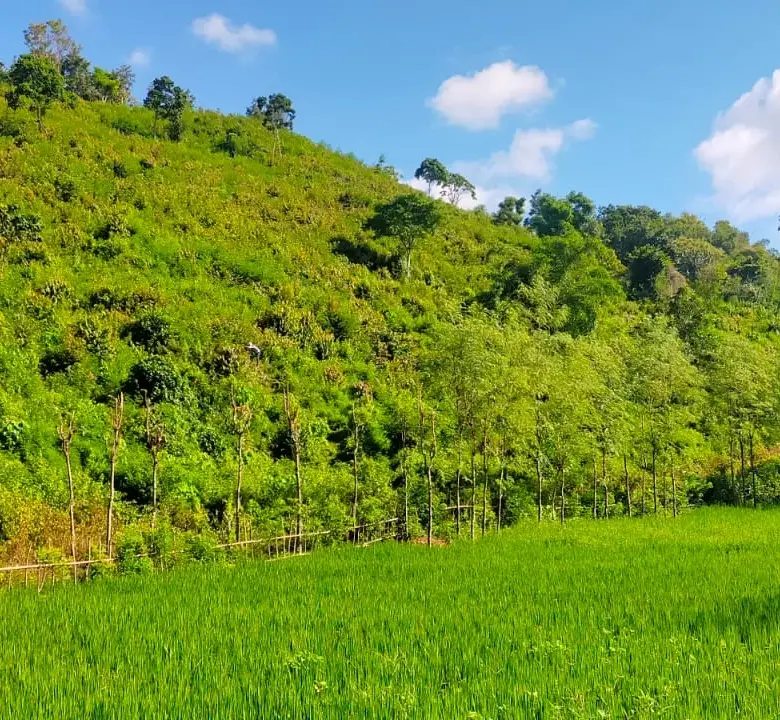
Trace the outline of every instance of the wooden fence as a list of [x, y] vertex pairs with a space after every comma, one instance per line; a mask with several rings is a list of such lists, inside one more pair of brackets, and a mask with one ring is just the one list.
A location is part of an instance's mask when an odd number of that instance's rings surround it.
[[[270, 538], [254, 539], [237, 542], [223, 543], [212, 546], [214, 550], [231, 551], [244, 551], [251, 557], [263, 557], [269, 561], [311, 554], [325, 539], [334, 535], [330, 530], [308, 533], [282, 535]], [[123, 558], [89, 558], [85, 560], [27, 564], [5, 567], [0, 567], [0, 575], [7, 577], [7, 587], [11, 587], [14, 579], [21, 580], [22, 573], [26, 588], [33, 578], [40, 592], [49, 580], [54, 584], [57, 579], [57, 570], [69, 568], [73, 571], [73, 580], [77, 582], [79, 569], [84, 569], [83, 580], [90, 580], [92, 566], [112, 565], [124, 560], [137, 560], [154, 557], [149, 553], [142, 553]], [[385, 540], [396, 540], [401, 538], [400, 518], [391, 519], [355, 526], [348, 530], [344, 539], [348, 542], [363, 547]], [[175, 550], [165, 554], [165, 557], [176, 557], [186, 553], [182, 550]]]

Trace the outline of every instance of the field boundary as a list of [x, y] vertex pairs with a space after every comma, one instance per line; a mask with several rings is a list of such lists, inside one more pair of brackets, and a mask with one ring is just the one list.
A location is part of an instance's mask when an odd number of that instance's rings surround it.
[[[7, 576], [7, 587], [11, 587], [14, 574], [24, 572], [24, 585], [29, 586], [30, 574], [34, 574], [39, 590], [46, 584], [48, 574], [53, 584], [57, 579], [55, 569], [72, 568], [74, 581], [78, 583], [78, 568], [85, 568], [84, 580], [89, 580], [90, 572], [92, 566], [117, 564], [128, 560], [139, 560], [158, 557], [163, 558], [185, 555], [186, 550], [173, 550], [162, 556], [157, 556], [151, 553], [143, 553], [120, 557], [100, 558], [28, 564], [0, 567], [0, 577]], [[266, 559], [270, 561], [312, 554], [317, 548], [318, 540], [334, 535], [334, 531], [318, 531], [309, 533], [288, 534], [267, 538], [252, 539], [234, 542], [222, 543], [212, 546], [212, 550], [252, 550], [261, 546]], [[401, 537], [400, 517], [355, 526], [348, 528], [341, 542], [361, 547], [366, 547], [381, 541], [396, 540]]]

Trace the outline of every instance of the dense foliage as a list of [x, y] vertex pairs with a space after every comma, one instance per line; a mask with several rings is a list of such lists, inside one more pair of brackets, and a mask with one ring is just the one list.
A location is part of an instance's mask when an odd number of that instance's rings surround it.
[[[771, 503], [780, 493], [772, 450], [777, 440], [779, 267], [775, 253], [724, 221], [711, 229], [693, 215], [669, 216], [646, 207], [596, 206], [582, 193], [506, 200], [496, 214], [468, 212], [400, 185], [382, 159], [374, 168], [292, 133], [293, 103], [281, 93], [253, 100], [247, 117], [192, 110], [192, 96], [169, 78], [155, 80], [144, 107], [126, 105], [127, 71], [89, 71], [59, 24], [49, 24], [30, 37], [30, 53], [13, 62], [0, 102], [0, 538], [7, 556], [19, 559], [47, 548], [69, 549], [69, 507], [73, 505], [77, 555], [102, 542], [112, 485], [117, 527], [156, 522], [194, 533], [233, 534], [345, 528], [354, 523], [401, 515], [414, 535], [430, 524], [433, 535], [485, 531], [528, 514], [554, 517], [669, 512], [689, 502]], [[119, 394], [127, 397], [118, 434], [114, 428]], [[471, 190], [456, 176], [451, 203]], [[94, 95], [108, 74], [117, 90]], [[426, 160], [431, 182], [446, 169]]]
[[736, 717], [775, 718], [780, 712], [777, 573], [780, 551], [776, 541], [777, 511], [763, 512], [747, 519], [747, 510], [709, 508], [685, 515], [679, 522], [618, 520], [609, 523], [529, 524], [483, 542], [427, 551], [396, 543], [364, 549], [340, 549], [284, 562], [243, 564], [240, 572], [214, 565], [178, 569], [168, 574], [95, 582], [78, 590], [70, 586], [40, 596], [33, 592], [0, 593], [0, 688], [6, 717], [37, 719], [235, 717], [341, 720], [348, 718], [444, 720], [522, 718], [648, 718], [730, 720]]

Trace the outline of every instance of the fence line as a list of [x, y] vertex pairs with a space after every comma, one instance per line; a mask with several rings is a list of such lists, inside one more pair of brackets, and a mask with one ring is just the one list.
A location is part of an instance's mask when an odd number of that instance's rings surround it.
[[[265, 544], [269, 551], [275, 550], [275, 555], [268, 560], [275, 560], [284, 558], [311, 554], [311, 549], [308, 553], [305, 549], [307, 538], [315, 539], [333, 534], [332, 531], [318, 531], [318, 532], [283, 535], [274, 537], [219, 544], [214, 546], [214, 549], [242, 548]], [[61, 568], [72, 568], [87, 567], [87, 572], [92, 565], [109, 564], [118, 562], [120, 558], [114, 557], [50, 563], [40, 563], [0, 567], [0, 574], [8, 573], [10, 585], [11, 576], [15, 572], [25, 572], [25, 581], [29, 571], [44, 571], [44, 583], [47, 570]], [[385, 532], [394, 524], [399, 522], [399, 517], [391, 519], [369, 523], [351, 528], [347, 534], [355, 533], [355, 538], [359, 537], [360, 530], [378, 526], [384, 526]], [[150, 553], [130, 555], [127, 559], [140, 559], [152, 557]], [[363, 547], [388, 538], [385, 534], [380, 537], [363, 543]], [[180, 555], [186, 551], [180, 550], [174, 550], [166, 554], [170, 556]], [[395, 532], [391, 537], [398, 537], [397, 527]], [[303, 540], [301, 544], [292, 541]]]

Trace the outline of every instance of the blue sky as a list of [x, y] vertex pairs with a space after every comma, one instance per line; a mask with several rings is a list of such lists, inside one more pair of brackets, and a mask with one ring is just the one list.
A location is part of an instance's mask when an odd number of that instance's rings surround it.
[[298, 131], [374, 163], [381, 153], [409, 177], [424, 156], [433, 156], [468, 173], [489, 205], [507, 190], [526, 195], [538, 187], [561, 194], [577, 188], [599, 203], [647, 204], [669, 212], [692, 211], [711, 222], [724, 216], [777, 245], [776, 216], [780, 209], [780, 80], [776, 33], [780, 23], [780, 2], [757, 0], [739, 4], [731, 0], [548, 0], [534, 3], [500, 0], [476, 3], [459, 0], [360, 0], [259, 2], [248, 0], [3, 0], [0, 46], [6, 63], [23, 50], [22, 29], [31, 22], [61, 16], [92, 62], [112, 68], [135, 56], [139, 97], [153, 77], [165, 73], [194, 92], [199, 105], [241, 113], [253, 96], [279, 91], [291, 96], [298, 111]]

